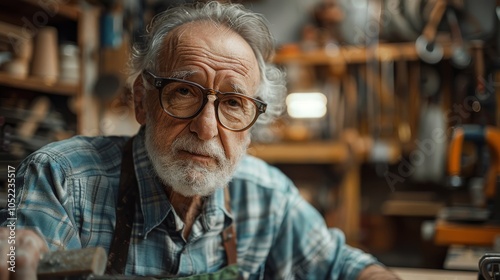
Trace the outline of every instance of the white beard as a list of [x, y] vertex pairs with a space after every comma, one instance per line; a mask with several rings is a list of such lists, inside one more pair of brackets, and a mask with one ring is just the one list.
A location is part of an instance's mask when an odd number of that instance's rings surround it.
[[[227, 158], [224, 151], [219, 142], [214, 139], [210, 141], [202, 141], [192, 134], [187, 134], [174, 140], [168, 154], [162, 155], [157, 147], [161, 144], [153, 138], [151, 130], [146, 124], [145, 139], [145, 146], [154, 169], [161, 182], [176, 192], [186, 197], [197, 196], [208, 196], [214, 193], [217, 189], [225, 187], [231, 179], [233, 173], [237, 164], [244, 155], [249, 143], [249, 137], [244, 145], [240, 145], [237, 151], [234, 152], [235, 157], [233, 161]], [[215, 168], [206, 166], [193, 161], [177, 158], [177, 153], [182, 150], [200, 154], [208, 155], [216, 159], [217, 165]]]

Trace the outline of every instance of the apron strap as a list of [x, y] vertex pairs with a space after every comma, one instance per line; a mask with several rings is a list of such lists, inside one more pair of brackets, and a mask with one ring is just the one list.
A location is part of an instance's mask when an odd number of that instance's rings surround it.
[[106, 274], [123, 274], [128, 256], [128, 251], [130, 243], [133, 223], [135, 212], [135, 204], [138, 191], [138, 186], [135, 174], [132, 149], [133, 137], [126, 142], [126, 143], [123, 149], [118, 198], [116, 209], [116, 225], [113, 238], [109, 252], [106, 270]]
[[[223, 241], [223, 245], [226, 252], [227, 262], [228, 265], [232, 265], [237, 263], [237, 255], [236, 236], [234, 224], [232, 222], [230, 226], [223, 230], [222, 235]], [[226, 186], [224, 191], [225, 205], [227, 211], [231, 214], [230, 200], [230, 196], [228, 186]]]
[[[123, 149], [122, 156], [121, 172], [120, 177], [118, 199], [116, 207], [116, 225], [112, 242], [110, 248], [106, 270], [106, 274], [116, 275], [119, 274], [124, 274], [125, 267], [127, 261], [132, 229], [135, 213], [136, 200], [139, 194], [139, 190], [135, 173], [133, 157], [133, 141], [134, 137], [132, 137], [126, 143]], [[222, 235], [223, 245], [226, 252], [227, 260], [227, 265], [232, 265], [237, 263], [237, 257], [236, 236], [234, 222], [230, 226], [223, 230]], [[229, 188], [226, 186], [224, 195], [225, 199], [225, 206], [228, 212], [231, 213]]]

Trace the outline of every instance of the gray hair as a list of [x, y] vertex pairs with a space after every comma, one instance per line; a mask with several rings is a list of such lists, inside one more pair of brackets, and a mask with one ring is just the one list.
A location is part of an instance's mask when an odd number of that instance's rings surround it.
[[144, 69], [157, 69], [158, 56], [163, 45], [163, 40], [168, 33], [177, 27], [189, 22], [206, 20], [225, 25], [238, 34], [250, 45], [257, 59], [261, 76], [261, 80], [257, 95], [268, 104], [266, 113], [259, 117], [258, 123], [267, 123], [273, 120], [281, 114], [284, 108], [284, 99], [286, 92], [284, 73], [276, 67], [267, 63], [271, 58], [274, 52], [274, 42], [266, 21], [264, 17], [245, 8], [239, 4], [225, 4], [213, 1], [208, 3], [198, 3], [194, 5], [185, 5], [172, 8], [155, 16], [147, 30], [143, 45], [137, 45], [133, 47], [129, 65], [129, 75], [128, 84], [133, 90], [133, 82]]

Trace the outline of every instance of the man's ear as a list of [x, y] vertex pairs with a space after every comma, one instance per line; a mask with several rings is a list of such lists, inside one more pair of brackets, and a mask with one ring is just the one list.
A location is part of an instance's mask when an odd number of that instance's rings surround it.
[[144, 125], [146, 121], [146, 106], [145, 102], [146, 94], [146, 89], [143, 83], [142, 75], [138, 75], [134, 82], [133, 87], [133, 92], [134, 104], [135, 114], [137, 122], [141, 125]]

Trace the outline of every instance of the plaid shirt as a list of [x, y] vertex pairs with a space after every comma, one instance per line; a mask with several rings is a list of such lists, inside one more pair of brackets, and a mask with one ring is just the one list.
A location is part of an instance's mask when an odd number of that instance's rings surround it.
[[[301, 197], [291, 181], [277, 169], [254, 157], [246, 156], [239, 165], [229, 185], [232, 213], [228, 213], [224, 206], [224, 192], [221, 188], [212, 196], [205, 198], [202, 212], [193, 225], [192, 231], [187, 241], [182, 238], [183, 222], [176, 214], [154, 172], [144, 147], [144, 129], [141, 129], [133, 144], [133, 155], [140, 193], [137, 204], [126, 270], [126, 274], [143, 275], [171, 275], [184, 276], [217, 271], [225, 266], [226, 259], [221, 236], [222, 230], [234, 221], [236, 225], [238, 262], [239, 269], [245, 278], [256, 279], [355, 279], [360, 271], [369, 264], [377, 263], [373, 257], [345, 244], [344, 236], [339, 230], [327, 228], [321, 215]], [[18, 207], [17, 214], [17, 226], [32, 228], [44, 237], [51, 250], [100, 246], [108, 250], [113, 237], [115, 222], [115, 204], [117, 200], [121, 160], [121, 150], [128, 137], [78, 137], [50, 144], [29, 156], [17, 170], [16, 189]], [[5, 209], [0, 214], [0, 223], [5, 226], [9, 216]]]

